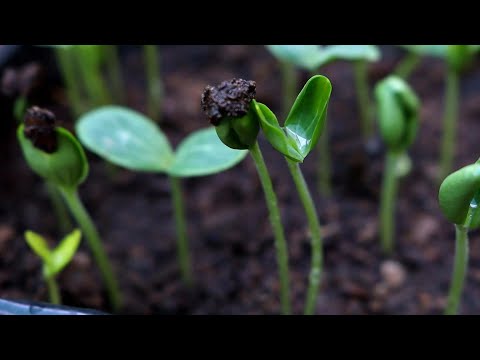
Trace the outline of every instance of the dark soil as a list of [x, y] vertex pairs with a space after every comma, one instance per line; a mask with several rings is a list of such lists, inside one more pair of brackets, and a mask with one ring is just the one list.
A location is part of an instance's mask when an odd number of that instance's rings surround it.
[[[454, 252], [454, 228], [442, 216], [438, 208], [435, 178], [441, 131], [444, 65], [440, 60], [426, 59], [410, 79], [423, 103], [419, 135], [411, 151], [413, 170], [401, 183], [397, 205], [396, 254], [390, 258], [381, 255], [377, 230], [377, 218], [384, 151], [381, 145], [367, 154], [361, 138], [351, 66], [347, 63], [331, 64], [322, 71], [332, 80], [333, 92], [329, 108], [334, 195], [329, 199], [320, 197], [316, 191], [317, 153], [312, 153], [302, 167], [315, 199], [323, 227], [325, 264], [321, 289], [316, 308], [318, 314], [440, 314], [445, 306]], [[176, 259], [175, 237], [168, 183], [166, 177], [119, 170], [112, 179], [104, 162], [90, 153], [91, 174], [79, 191], [98, 227], [118, 275], [124, 296], [124, 314], [279, 314], [279, 286], [272, 233], [260, 183], [251, 158], [223, 174], [183, 181], [189, 224], [189, 235], [196, 283], [193, 289], [186, 288], [180, 280]], [[42, 233], [54, 241], [60, 237], [43, 183], [25, 164], [15, 138], [15, 124], [10, 115], [9, 101], [1, 98], [0, 148], [0, 298], [47, 300], [47, 292], [41, 277], [41, 263], [25, 244], [22, 233], [28, 229]], [[192, 131], [209, 125], [200, 107], [200, 97], [204, 87], [235, 77], [256, 80], [257, 98], [277, 112], [281, 110], [280, 74], [275, 61], [262, 46], [162, 46], [162, 69], [166, 89], [162, 127], [174, 145]], [[294, 313], [302, 313], [310, 261], [308, 226], [284, 160], [262, 138], [260, 142], [279, 198], [289, 246]], [[59, 278], [64, 303], [68, 305], [109, 310], [97, 270], [84, 243], [73, 262]], [[480, 121], [480, 62], [463, 79], [456, 168], [475, 162], [480, 153]], [[136, 47], [124, 48], [123, 60], [127, 83], [129, 105], [142, 111], [145, 107], [142, 59]], [[461, 308], [463, 314], [480, 313], [480, 244], [477, 232], [472, 232], [469, 270]], [[68, 128], [72, 126], [64, 94], [48, 53], [42, 51], [42, 60], [51, 73], [39, 104], [52, 109]], [[392, 70], [403, 54], [401, 50], [385, 46], [383, 60], [370, 66], [370, 78], [372, 85]], [[302, 84], [309, 77], [302, 73]]]

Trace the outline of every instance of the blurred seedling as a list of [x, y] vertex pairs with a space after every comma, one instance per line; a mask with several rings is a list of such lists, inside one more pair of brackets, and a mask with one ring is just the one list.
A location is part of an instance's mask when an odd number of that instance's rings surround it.
[[[440, 182], [451, 172], [453, 165], [455, 153], [456, 135], [457, 121], [459, 110], [460, 78], [463, 71], [464, 72], [472, 62], [475, 54], [480, 50], [480, 45], [403, 45], [402, 47], [408, 50], [409, 54], [407, 58], [416, 59], [420, 59], [425, 56], [430, 56], [440, 58], [445, 61], [447, 68], [445, 74], [445, 89], [443, 125], [443, 135], [440, 153], [438, 182]], [[397, 74], [405, 78], [409, 76], [412, 69], [405, 65], [406, 71], [403, 67], [397, 68]]]
[[161, 121], [161, 112], [163, 100], [163, 86], [159, 68], [160, 64], [160, 59], [159, 50], [157, 45], [143, 45], [143, 49], [145, 65], [145, 72], [147, 83], [147, 116], [158, 123]]
[[[380, 52], [376, 46], [372, 45], [332, 45], [328, 46], [312, 45], [267, 45], [268, 50], [278, 59], [281, 68], [283, 85], [283, 115], [287, 115], [297, 93], [296, 67], [308, 71], [312, 76], [318, 74], [323, 66], [338, 60], [350, 61], [353, 66], [357, 96], [357, 102], [363, 135], [367, 144], [372, 138], [375, 131], [372, 107], [369, 91], [368, 78], [368, 63], [377, 61], [380, 57]], [[331, 164], [328, 140], [328, 126], [325, 125], [324, 133], [319, 142], [320, 160], [318, 177], [320, 193], [327, 196], [331, 195]]]
[[152, 120], [137, 112], [127, 108], [116, 106], [107, 106], [99, 108], [87, 113], [80, 118], [76, 126], [76, 130], [80, 140], [87, 148], [104, 159], [123, 168], [135, 171], [164, 174], [168, 176], [171, 188], [174, 214], [177, 236], [177, 250], [179, 266], [183, 280], [188, 285], [192, 285], [193, 279], [188, 242], [184, 203], [181, 188], [181, 179], [186, 178], [210, 175], [222, 172], [236, 165], [246, 156], [247, 152], [239, 152], [231, 150], [218, 140], [214, 128], [201, 129], [191, 134], [173, 151], [168, 139]]
[[380, 238], [383, 251], [388, 254], [392, 253], [394, 248], [395, 218], [395, 205], [397, 197], [398, 179], [408, 174], [411, 168], [411, 161], [407, 154], [408, 149], [414, 141], [417, 133], [418, 125], [418, 116], [420, 105], [419, 99], [407, 83], [397, 76], [390, 76], [377, 84], [375, 90], [378, 109], [378, 121], [381, 136], [387, 148], [384, 169], [380, 203]]
[[218, 136], [223, 143], [234, 149], [249, 151], [256, 165], [265, 196], [274, 235], [281, 288], [280, 297], [283, 314], [291, 314], [289, 282], [288, 252], [276, 194], [257, 140], [260, 127], [272, 146], [285, 157], [287, 163], [306, 213], [311, 233], [312, 259], [305, 309], [305, 314], [310, 314], [314, 312], [322, 270], [323, 259], [320, 226], [313, 201], [299, 165], [315, 146], [324, 128], [328, 103], [331, 92], [331, 85], [328, 79], [319, 75], [311, 78], [300, 93], [288, 114], [284, 127], [280, 126], [274, 113], [265, 105], [255, 100], [256, 90], [256, 82], [237, 79], [223, 82], [215, 87], [207, 86], [202, 97], [202, 106], [210, 121], [216, 128]]
[[50, 248], [46, 240], [41, 235], [31, 231], [25, 231], [25, 240], [31, 249], [42, 261], [42, 272], [43, 278], [48, 287], [49, 301], [54, 304], [61, 304], [61, 295], [56, 278], [60, 273], [72, 260], [80, 244], [81, 238], [81, 231], [77, 229], [68, 235], [53, 249]]
[[34, 107], [27, 110], [24, 123], [18, 127], [17, 136], [26, 162], [34, 172], [57, 189], [61, 194], [73, 217], [77, 222], [86, 238], [88, 244], [99, 267], [104, 282], [106, 286], [110, 302], [114, 310], [118, 310], [121, 305], [121, 300], [117, 282], [98, 232], [92, 220], [80, 199], [78, 192], [79, 185], [83, 183], [88, 176], [89, 166], [84, 150], [76, 138], [66, 129], [55, 126], [55, 115], [47, 110]]
[[445, 217], [455, 225], [456, 236], [455, 243], [455, 253], [453, 269], [450, 287], [447, 300], [447, 305], [445, 311], [445, 315], [453, 315], [458, 313], [462, 293], [464, 286], [467, 271], [469, 246], [468, 231], [472, 229], [477, 229], [480, 225], [480, 214], [478, 210], [478, 205], [480, 201], [480, 159], [475, 163], [464, 167], [454, 172], [445, 178], [440, 187], [439, 192], [439, 205]]

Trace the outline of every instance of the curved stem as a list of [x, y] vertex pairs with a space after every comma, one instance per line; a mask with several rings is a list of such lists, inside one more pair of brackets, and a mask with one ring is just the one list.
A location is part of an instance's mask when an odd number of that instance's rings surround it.
[[148, 84], [147, 113], [151, 119], [160, 122], [161, 120], [161, 111], [162, 107], [163, 89], [159, 68], [160, 64], [159, 51], [156, 45], [143, 45], [144, 52], [147, 84]]
[[456, 125], [458, 113], [459, 101], [459, 76], [456, 71], [449, 69], [447, 73], [446, 83], [445, 106], [443, 122], [443, 135], [441, 151], [440, 168], [440, 176], [439, 181], [442, 181], [451, 171], [453, 164], [455, 151], [456, 129]]
[[383, 181], [381, 193], [380, 214], [380, 237], [382, 248], [385, 253], [390, 254], [393, 252], [394, 244], [394, 235], [395, 225], [394, 221], [395, 215], [395, 202], [397, 194], [397, 178], [396, 171], [397, 161], [400, 154], [398, 154], [388, 151], [386, 155], [384, 170]]
[[315, 311], [315, 307], [321, 279], [323, 258], [321, 231], [320, 230], [320, 225], [314, 203], [305, 180], [298, 163], [286, 158], [288, 166], [297, 189], [298, 193], [306, 214], [309, 226], [311, 238], [311, 265], [309, 277], [309, 281], [304, 312], [305, 315], [312, 315]]
[[118, 50], [118, 46], [112, 45], [104, 45], [103, 47], [107, 68], [108, 73], [114, 91], [113, 92], [116, 102], [120, 104], [125, 101], [124, 86], [121, 68], [122, 70], [121, 63], [119, 57]]
[[108, 296], [114, 310], [118, 310], [121, 306], [121, 297], [116, 278], [115, 278], [112, 267], [103, 246], [98, 232], [93, 222], [81, 201], [76, 190], [65, 189], [61, 189], [66, 202], [73, 216], [78, 223], [86, 239], [100, 270], [102, 277], [107, 289]]
[[74, 116], [76, 117], [80, 115], [83, 110], [83, 106], [81, 94], [79, 90], [80, 86], [76, 72], [73, 60], [71, 49], [55, 48], [55, 53], [58, 64], [61, 72], [69, 102]]
[[61, 304], [61, 297], [59, 288], [55, 278], [53, 276], [51, 277], [44, 278], [47, 284], [49, 296], [49, 300], [52, 304], [59, 305]]
[[249, 150], [252, 157], [256, 165], [258, 173], [263, 189], [269, 213], [270, 222], [273, 228], [276, 252], [277, 262], [279, 271], [280, 285], [280, 296], [282, 313], [286, 315], [291, 314], [291, 305], [289, 283], [288, 249], [285, 237], [276, 195], [274, 191], [271, 179], [258, 143], [257, 141]]
[[394, 74], [406, 80], [420, 63], [422, 59], [420, 55], [413, 52], [409, 52], [399, 64], [394, 71]]
[[331, 179], [331, 163], [329, 147], [329, 129], [328, 122], [326, 121], [323, 133], [319, 140], [319, 156], [318, 179], [318, 185], [320, 194], [327, 197], [331, 196], [332, 192]]
[[60, 193], [55, 185], [47, 181], [45, 184], [51, 203], [55, 213], [58, 224], [59, 229], [62, 234], [66, 234], [70, 232], [73, 227], [66, 207], [62, 197]]
[[445, 311], [445, 315], [453, 315], [457, 314], [464, 285], [468, 261], [468, 228], [461, 225], [456, 225], [456, 238], [455, 253], [454, 266], [449, 293], [448, 296], [447, 305]]
[[295, 66], [292, 64], [287, 62], [281, 61], [280, 66], [282, 78], [283, 108], [283, 115], [285, 119], [288, 115], [290, 110], [294, 103], [296, 99], [297, 93], [297, 74]]
[[369, 92], [368, 81], [368, 63], [364, 60], [358, 60], [353, 63], [354, 70], [355, 84], [357, 96], [357, 103], [361, 121], [362, 131], [365, 141], [368, 141], [373, 135], [374, 131], [374, 127], [373, 118], [371, 114], [371, 108]]
[[186, 285], [190, 286], [193, 284], [193, 280], [187, 235], [186, 219], [181, 187], [180, 179], [172, 176], [169, 177], [171, 187], [175, 222], [177, 238], [177, 254], [182, 278]]

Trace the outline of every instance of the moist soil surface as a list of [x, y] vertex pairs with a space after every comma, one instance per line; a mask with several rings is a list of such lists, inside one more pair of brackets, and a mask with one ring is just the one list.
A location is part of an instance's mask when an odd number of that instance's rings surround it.
[[[331, 145], [333, 194], [329, 198], [319, 195], [317, 185], [318, 151], [313, 152], [301, 166], [315, 200], [321, 221], [324, 246], [324, 268], [316, 314], [440, 314], [445, 306], [454, 255], [454, 228], [442, 215], [438, 207], [436, 175], [442, 124], [444, 81], [444, 65], [441, 60], [428, 58], [412, 74], [410, 82], [422, 101], [421, 122], [417, 139], [410, 151], [413, 167], [411, 173], [401, 180], [396, 210], [395, 253], [387, 257], [380, 252], [378, 232], [378, 207], [385, 149], [378, 139], [366, 147], [361, 136], [351, 64], [342, 61], [326, 66], [319, 72], [329, 77], [333, 85], [328, 118]], [[279, 285], [272, 232], [261, 186], [252, 160], [248, 158], [234, 168], [218, 175], [183, 180], [195, 285], [190, 289], [181, 282], [176, 257], [176, 242], [168, 179], [164, 176], [110, 168], [94, 154], [89, 153], [90, 175], [80, 189], [81, 197], [97, 225], [120, 282], [124, 300], [123, 314], [279, 314]], [[26, 245], [22, 233], [29, 228], [46, 236], [54, 243], [61, 237], [43, 182], [27, 167], [15, 138], [15, 122], [10, 115], [9, 101], [2, 99], [2, 120], [0, 124], [0, 298], [47, 301], [48, 295], [41, 274], [41, 263]], [[174, 46], [160, 46], [165, 90], [161, 126], [174, 146], [192, 131], [209, 125], [199, 106], [203, 87], [236, 77], [257, 81], [257, 99], [281, 114], [281, 78], [277, 64], [263, 46]], [[296, 315], [303, 312], [310, 261], [309, 234], [305, 216], [284, 159], [261, 137], [260, 142], [278, 197], [288, 242], [293, 308]], [[110, 311], [97, 269], [84, 242], [73, 261], [58, 278], [64, 304]], [[477, 61], [460, 82], [462, 95], [455, 169], [474, 162], [480, 154], [480, 94], [477, 90], [480, 83], [480, 65]], [[63, 126], [72, 129], [73, 119], [51, 55], [45, 51], [40, 58], [49, 74], [37, 102], [55, 112]], [[135, 47], [126, 47], [121, 50], [129, 106], [141, 111], [146, 108], [141, 51]], [[480, 241], [478, 232], [472, 230], [469, 269], [460, 314], [480, 313]], [[385, 45], [382, 60], [369, 66], [369, 79], [371, 86], [391, 72], [404, 55], [402, 50]], [[299, 87], [309, 78], [307, 74], [299, 72]], [[33, 52], [22, 60], [39, 60]]]

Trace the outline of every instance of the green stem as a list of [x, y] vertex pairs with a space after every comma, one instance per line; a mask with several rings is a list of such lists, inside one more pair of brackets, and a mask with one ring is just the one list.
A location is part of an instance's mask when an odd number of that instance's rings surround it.
[[47, 284], [49, 296], [49, 300], [52, 304], [59, 305], [61, 304], [61, 297], [59, 288], [57, 283], [54, 277], [52, 276], [50, 277], [45, 278], [45, 280]]
[[101, 70], [100, 54], [101, 48], [98, 44], [95, 49], [86, 51], [80, 48], [81, 45], [75, 48], [79, 64], [79, 70], [82, 75], [84, 85], [91, 106], [100, 106], [108, 104], [111, 102], [110, 96], [103, 78]]
[[182, 277], [183, 280], [187, 286], [191, 286], [193, 284], [193, 280], [187, 235], [187, 231], [185, 211], [183, 201], [180, 179], [172, 176], [169, 176], [170, 180], [172, 195], [175, 222], [177, 238], [177, 254]]
[[319, 193], [327, 197], [331, 196], [332, 192], [331, 179], [331, 163], [329, 147], [329, 128], [328, 123], [326, 120], [323, 133], [319, 140], [319, 156], [318, 179]]
[[409, 52], [399, 64], [394, 71], [394, 74], [406, 80], [420, 63], [422, 59], [420, 55], [413, 52]]
[[249, 150], [252, 157], [256, 165], [258, 173], [263, 189], [269, 213], [270, 222], [273, 228], [276, 252], [277, 262], [279, 271], [280, 287], [280, 297], [282, 313], [285, 315], [291, 314], [291, 305], [289, 283], [288, 249], [285, 237], [276, 195], [274, 191], [271, 179], [258, 143], [257, 141]]
[[46, 189], [50, 199], [58, 224], [59, 229], [62, 234], [66, 234], [70, 232], [73, 227], [66, 207], [61, 194], [56, 186], [49, 182], [45, 182]]
[[304, 315], [312, 315], [315, 311], [315, 306], [318, 294], [322, 271], [323, 255], [320, 225], [314, 203], [305, 180], [298, 163], [286, 158], [288, 166], [297, 189], [298, 193], [306, 214], [310, 230], [311, 240], [311, 265], [309, 279], [309, 283], [304, 311]]
[[280, 66], [282, 78], [283, 106], [283, 115], [285, 119], [288, 116], [290, 109], [294, 103], [297, 95], [297, 74], [296, 69], [294, 65], [290, 63], [281, 61]]
[[79, 90], [80, 86], [75, 69], [71, 49], [55, 48], [55, 52], [57, 60], [64, 82], [68, 99], [73, 113], [75, 117], [79, 116], [83, 111], [83, 106], [81, 94]]
[[163, 85], [162, 83], [159, 69], [160, 63], [159, 51], [156, 45], [144, 45], [143, 47], [144, 51], [146, 74], [148, 90], [147, 107], [147, 113], [151, 119], [160, 122], [161, 120], [161, 114], [163, 95]]
[[398, 179], [396, 172], [397, 161], [400, 155], [399, 154], [388, 151], [386, 155], [382, 188], [381, 192], [380, 215], [380, 238], [383, 251], [387, 254], [391, 254], [393, 252], [394, 244], [394, 234], [395, 226], [394, 222], [395, 212], [395, 202], [397, 194]]
[[453, 274], [452, 273], [451, 284], [448, 296], [447, 305], [444, 314], [447, 315], [453, 315], [457, 314], [465, 281], [468, 259], [468, 227], [461, 225], [456, 225], [456, 237], [455, 254]]
[[115, 278], [112, 267], [103, 246], [98, 232], [92, 220], [81, 201], [76, 190], [65, 189], [61, 189], [66, 202], [72, 214], [78, 223], [87, 240], [89, 246], [98, 265], [104, 282], [106, 286], [108, 295], [114, 311], [118, 310], [121, 306], [121, 297], [116, 278]]
[[440, 176], [439, 180], [442, 181], [451, 171], [453, 164], [455, 150], [456, 126], [459, 104], [459, 76], [456, 71], [449, 69], [447, 73], [446, 83], [445, 106], [443, 124], [443, 135], [441, 151], [440, 168]]
[[118, 51], [118, 47], [114, 45], [104, 45], [103, 48], [109, 76], [113, 89], [113, 93], [117, 104], [121, 104], [125, 102], [124, 86], [121, 68], [121, 63], [119, 57]]
[[357, 98], [357, 103], [360, 114], [363, 135], [366, 142], [373, 136], [374, 132], [374, 127], [373, 118], [371, 112], [371, 106], [369, 93], [368, 80], [368, 63], [364, 60], [358, 60], [353, 62], [354, 70], [355, 84], [356, 88]]

